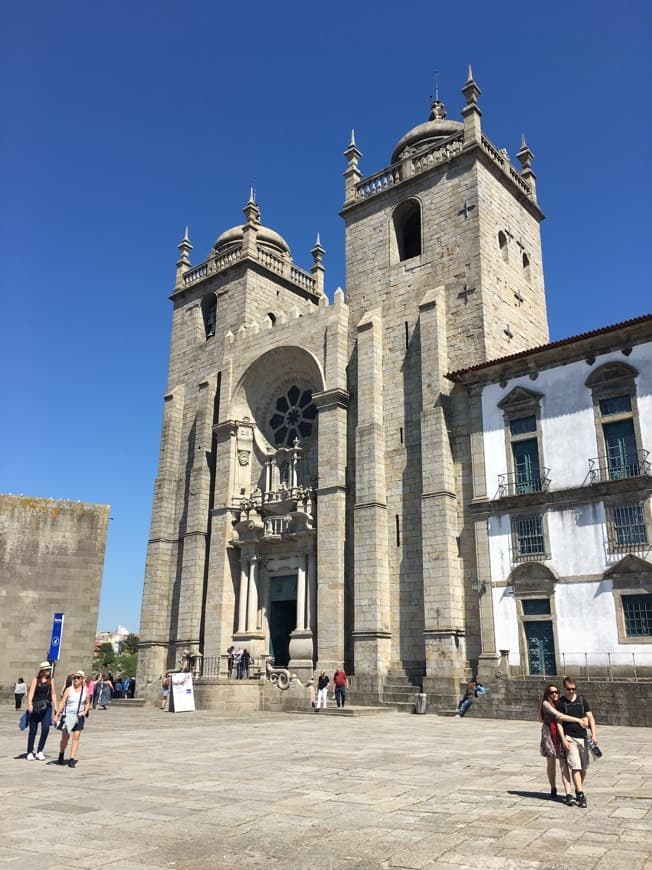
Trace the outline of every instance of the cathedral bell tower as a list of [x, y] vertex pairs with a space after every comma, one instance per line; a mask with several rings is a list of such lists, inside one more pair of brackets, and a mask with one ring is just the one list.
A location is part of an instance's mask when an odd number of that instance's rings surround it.
[[464, 523], [461, 460], [465, 435], [456, 432], [454, 403], [446, 373], [548, 342], [539, 223], [544, 217], [537, 203], [531, 152], [523, 139], [519, 153], [520, 169], [514, 168], [506, 151], [495, 146], [482, 131], [479, 90], [470, 67], [463, 93], [462, 121], [450, 120], [438, 94], [432, 102], [429, 119], [407, 132], [394, 147], [389, 166], [364, 178], [358, 164], [362, 156], [353, 134], [346, 155], [344, 216], [351, 355], [348, 374], [353, 416], [349, 446], [351, 477], [355, 482], [353, 498], [353, 653], [357, 686], [372, 693], [381, 691], [384, 675], [399, 670], [423, 682], [425, 690], [443, 706], [450, 702], [468, 668], [467, 627], [476, 617], [468, 608], [468, 570], [459, 543]]

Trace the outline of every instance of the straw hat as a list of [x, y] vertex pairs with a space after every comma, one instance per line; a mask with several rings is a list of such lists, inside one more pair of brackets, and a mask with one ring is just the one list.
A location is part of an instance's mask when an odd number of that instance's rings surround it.
[[52, 668], [51, 664], [47, 661], [42, 661], [39, 666], [39, 671], [44, 670], [51, 670]]

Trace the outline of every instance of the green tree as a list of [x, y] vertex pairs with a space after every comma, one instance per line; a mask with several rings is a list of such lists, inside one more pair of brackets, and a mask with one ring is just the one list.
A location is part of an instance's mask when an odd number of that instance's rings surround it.
[[136, 653], [139, 640], [139, 636], [133, 633], [129, 633], [125, 639], [120, 642], [120, 653]]
[[123, 677], [127, 676], [132, 677], [136, 677], [137, 655], [138, 654], [125, 652], [116, 657], [112, 665], [113, 670], [116, 677], [119, 675]]
[[104, 669], [113, 664], [116, 657], [112, 644], [108, 642], [100, 644], [97, 651], [97, 656], [95, 660], [98, 668]]

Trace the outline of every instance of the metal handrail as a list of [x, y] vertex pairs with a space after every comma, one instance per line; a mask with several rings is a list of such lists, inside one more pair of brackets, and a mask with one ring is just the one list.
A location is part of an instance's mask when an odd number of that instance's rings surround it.
[[532, 477], [513, 472], [498, 475], [498, 498], [508, 496], [548, 491], [550, 484], [550, 468], [541, 468], [539, 476]]
[[606, 455], [588, 459], [589, 469], [588, 477], [591, 484], [612, 480], [617, 480], [651, 475], [652, 465], [648, 459], [649, 451], [642, 449], [628, 453], [623, 457], [608, 458]]

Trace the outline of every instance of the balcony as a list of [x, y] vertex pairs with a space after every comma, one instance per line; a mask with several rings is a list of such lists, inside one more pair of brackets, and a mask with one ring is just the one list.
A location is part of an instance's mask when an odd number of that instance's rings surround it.
[[290, 528], [291, 516], [270, 516], [265, 518], [264, 523], [264, 537], [282, 537], [288, 534]]
[[650, 453], [646, 450], [640, 450], [616, 456], [605, 456], [588, 459], [589, 468], [588, 477], [590, 485], [607, 481], [649, 476], [651, 472], [651, 464], [648, 458]]
[[550, 480], [549, 474], [550, 470], [547, 468], [541, 468], [538, 475], [525, 474], [518, 472], [512, 472], [498, 475], [498, 498], [516, 495], [543, 492], [549, 490]]

